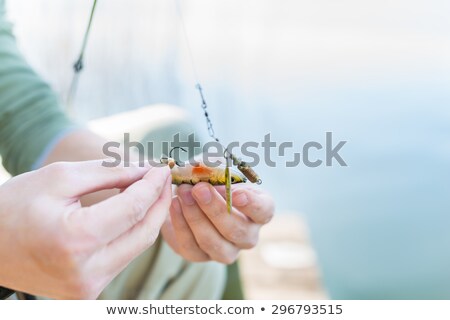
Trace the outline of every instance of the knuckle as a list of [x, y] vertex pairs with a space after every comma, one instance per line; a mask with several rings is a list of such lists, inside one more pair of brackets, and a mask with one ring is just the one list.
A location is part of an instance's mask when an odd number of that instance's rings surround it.
[[215, 260], [221, 263], [230, 264], [237, 260], [237, 250], [234, 250], [227, 248], [223, 245], [215, 241], [200, 241], [199, 246], [202, 250]]
[[75, 258], [77, 254], [75, 247], [71, 242], [70, 240], [64, 239], [60, 237], [55, 240], [53, 247], [54, 251], [54, 254], [58, 256], [60, 260], [64, 263], [63, 264], [68, 266], [75, 267], [76, 265], [76, 258]]
[[139, 196], [135, 195], [131, 195], [128, 193], [123, 193], [124, 197], [125, 197], [124, 202], [128, 204], [129, 208], [130, 208], [129, 215], [130, 225], [134, 225], [140, 221], [143, 217], [144, 216], [146, 211], [144, 199], [143, 199]]
[[145, 207], [142, 200], [138, 199], [139, 198], [134, 198], [134, 200], [132, 200], [132, 206], [131, 204], [132, 209], [131, 212], [130, 221], [132, 224], [133, 225], [137, 223], [142, 219], [145, 214]]
[[220, 201], [216, 199], [213, 197], [212, 201], [206, 206], [205, 211], [210, 218], [213, 219], [219, 219], [221, 218], [223, 214], [227, 212], [226, 204], [224, 200]]
[[97, 229], [91, 225], [85, 223], [84, 217], [95, 214], [92, 209], [92, 207], [84, 207], [86, 208], [81, 208], [75, 212], [66, 219], [65, 218], [60, 226], [60, 231], [57, 242], [61, 250], [67, 254], [72, 256], [83, 254], [95, 248], [102, 243], [101, 237]]
[[266, 224], [270, 222], [273, 218], [275, 213], [275, 204], [272, 197], [270, 196], [266, 196], [267, 201], [266, 202], [266, 206], [261, 203], [258, 204], [258, 211], [256, 212], [260, 212], [260, 217], [262, 224]]
[[184, 216], [189, 225], [200, 225], [204, 223], [206, 218], [202, 212], [198, 210], [190, 210], [188, 209], [183, 211]]
[[247, 232], [246, 228], [245, 228], [241, 226], [234, 226], [232, 229], [227, 232], [226, 237], [228, 240], [236, 244], [241, 243], [246, 241], [247, 236], [248, 232]]
[[183, 241], [180, 246], [182, 250], [182, 251], [189, 252], [196, 250], [197, 245], [195, 245], [191, 242], [193, 241]]
[[51, 253], [50, 255], [52, 259], [59, 262], [62, 266], [68, 273], [75, 272], [82, 268], [82, 262], [85, 257], [89, 256], [92, 252], [93, 248], [97, 247], [97, 237], [83, 234], [80, 234], [80, 236], [67, 236], [63, 237], [62, 235], [55, 238], [53, 243], [50, 249]]
[[67, 226], [69, 232], [72, 232], [77, 239], [77, 243], [89, 244], [94, 247], [102, 243], [101, 237], [99, 233], [97, 228], [91, 224], [87, 224], [83, 218], [95, 215], [97, 212], [90, 207], [85, 207], [79, 209], [76, 214], [78, 216], [70, 221], [70, 226]]
[[139, 183], [142, 188], [143, 189], [150, 190], [153, 192], [151, 193], [160, 194], [164, 185], [160, 183], [155, 183], [155, 180], [153, 180], [143, 179], [139, 181]]
[[225, 254], [221, 255], [218, 261], [224, 264], [228, 264], [227, 265], [234, 263], [237, 259], [238, 255], [238, 251], [231, 251], [233, 252], [228, 252]]
[[258, 213], [262, 214], [261, 213], [266, 211], [264, 205], [259, 202], [253, 202], [253, 211], [257, 213]]
[[245, 242], [240, 246], [243, 249], [251, 249], [255, 247], [257, 245], [259, 236], [257, 232], [255, 235], [247, 237]]
[[117, 167], [112, 167], [107, 169], [110, 170], [111, 174], [118, 177], [119, 181], [119, 185], [125, 185], [133, 178], [133, 174], [132, 170], [128, 170], [123, 166], [115, 166]]
[[249, 238], [248, 240], [246, 249], [250, 249], [256, 247], [257, 244], [259, 239], [259, 235], [258, 233], [254, 236]]
[[255, 204], [253, 210], [255, 218], [255, 222], [261, 224], [265, 224], [269, 223], [272, 219], [274, 215], [274, 210], [271, 208], [266, 207], [260, 204]]
[[181, 243], [180, 248], [181, 246], [182, 251], [187, 252], [191, 252], [199, 250], [199, 246], [191, 240], [189, 240]]
[[72, 242], [73, 243], [67, 243], [58, 245], [57, 249], [53, 252], [53, 258], [57, 261], [61, 268], [62, 272], [68, 276], [75, 276], [79, 274], [83, 267], [83, 258], [86, 254], [83, 248], [76, 244]]
[[193, 262], [200, 262], [209, 261], [210, 259], [208, 255], [204, 252], [202, 250], [199, 246], [195, 241], [190, 240], [182, 243], [180, 245], [177, 253], [184, 257], [187, 260]]
[[263, 217], [262, 222], [263, 224], [267, 224], [268, 223], [272, 220], [274, 216], [274, 212], [273, 211], [269, 211], [266, 216]]
[[147, 245], [149, 247], [153, 245], [154, 245], [157, 240], [159, 236], [159, 230], [154, 230], [150, 232], [149, 232], [148, 236]]
[[154, 190], [156, 194], [161, 194], [163, 189], [165, 180], [161, 180], [157, 182], [159, 183], [154, 183], [148, 180], [144, 180], [147, 184], [149, 189], [153, 189]]
[[212, 206], [210, 210], [207, 211], [209, 216], [213, 219], [219, 219], [223, 214], [227, 212], [226, 206], [222, 206], [218, 205], [219, 206]]
[[192, 253], [184, 257], [188, 260], [192, 262], [204, 262], [209, 261], [211, 260], [208, 255], [204, 254], [206, 253], [199, 252], [194, 254]]
[[199, 247], [205, 252], [209, 254], [209, 255], [213, 255], [213, 254], [218, 252], [222, 249], [220, 249], [221, 246], [215, 241], [214, 241], [207, 239], [199, 239], [198, 242]]
[[271, 198], [271, 200], [269, 205], [264, 211], [265, 214], [262, 220], [264, 225], [270, 222], [273, 218], [275, 214], [275, 207], [274, 203]]
[[152, 227], [149, 227], [145, 230], [147, 230], [143, 236], [143, 244], [145, 248], [147, 248], [153, 246], [157, 240], [159, 236], [159, 229], [156, 229]]

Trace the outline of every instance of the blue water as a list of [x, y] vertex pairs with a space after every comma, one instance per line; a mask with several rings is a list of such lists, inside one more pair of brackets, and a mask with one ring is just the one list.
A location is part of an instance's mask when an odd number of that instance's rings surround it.
[[[450, 298], [450, 40], [449, 3], [444, 1], [382, 1], [369, 3], [354, 0], [340, 1], [236, 1], [184, 1], [182, 6], [198, 75], [202, 81], [216, 131], [223, 141], [261, 141], [269, 131], [276, 142], [293, 141], [298, 152], [307, 141], [325, 142], [325, 132], [332, 131], [334, 140], [348, 140], [341, 153], [349, 167], [290, 168], [258, 166], [266, 188], [275, 196], [278, 212], [295, 211], [307, 218], [327, 289], [334, 298]], [[148, 104], [162, 102], [173, 103], [188, 109], [200, 130], [205, 130], [193, 73], [172, 1], [110, 1], [100, 3], [87, 55], [86, 68], [80, 84], [77, 109], [79, 117], [87, 120]], [[64, 2], [15, 0], [10, 3], [11, 15], [16, 24], [20, 44], [31, 63], [62, 95], [66, 93], [70, 76], [70, 65], [77, 53], [90, 4], [73, 0]], [[311, 156], [323, 156], [322, 152], [313, 152]]]

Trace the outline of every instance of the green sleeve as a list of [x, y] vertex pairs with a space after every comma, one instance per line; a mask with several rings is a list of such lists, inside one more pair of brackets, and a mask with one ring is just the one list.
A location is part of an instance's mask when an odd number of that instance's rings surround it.
[[3, 165], [11, 174], [16, 175], [30, 170], [52, 143], [55, 143], [55, 139], [74, 126], [62, 111], [57, 97], [51, 89], [30, 67], [18, 51], [11, 26], [5, 19], [4, 8], [4, 2], [0, 0], [0, 154], [3, 160]]

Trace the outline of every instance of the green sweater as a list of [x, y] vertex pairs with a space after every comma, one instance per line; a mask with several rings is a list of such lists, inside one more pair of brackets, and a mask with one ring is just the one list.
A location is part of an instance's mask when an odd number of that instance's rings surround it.
[[63, 112], [57, 97], [48, 85], [32, 70], [18, 50], [15, 39], [12, 33], [12, 27], [5, 17], [5, 0], [0, 0], [0, 154], [3, 160], [3, 165], [11, 174], [16, 175], [33, 169], [33, 166], [37, 166], [51, 146], [65, 133], [74, 126]]

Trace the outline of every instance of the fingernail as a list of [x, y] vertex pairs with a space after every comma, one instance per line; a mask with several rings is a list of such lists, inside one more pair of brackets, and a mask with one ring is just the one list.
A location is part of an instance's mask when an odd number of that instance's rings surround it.
[[211, 192], [208, 186], [204, 186], [194, 189], [195, 196], [199, 202], [200, 202], [203, 204], [209, 204], [207, 203], [211, 202], [212, 198]]
[[193, 205], [195, 202], [195, 200], [192, 195], [191, 190], [193, 189], [189, 189], [181, 192], [181, 199], [183, 203], [183, 204], [188, 205]]
[[247, 195], [243, 192], [241, 192], [233, 197], [233, 205], [240, 206], [244, 206], [248, 204], [248, 199]]

